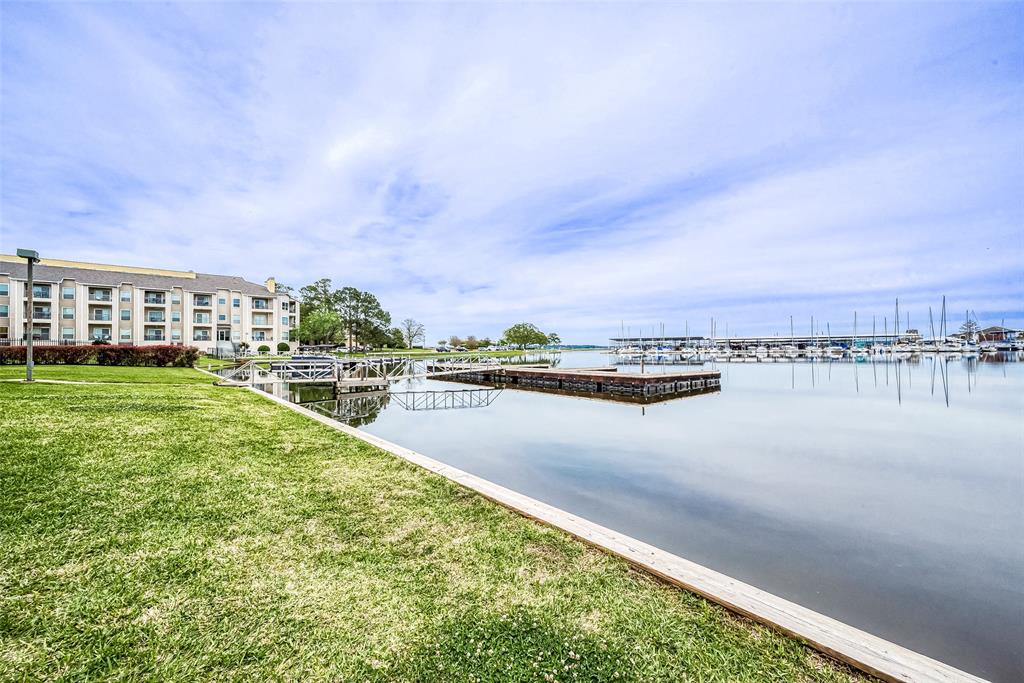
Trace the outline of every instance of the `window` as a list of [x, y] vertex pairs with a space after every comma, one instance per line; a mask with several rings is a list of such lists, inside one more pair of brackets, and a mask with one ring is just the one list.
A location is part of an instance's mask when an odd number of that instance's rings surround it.
[[120, 319], [125, 321], [131, 319], [131, 313], [130, 309], [120, 309]]
[[218, 316], [218, 320], [221, 321], [226, 321], [226, 314], [219, 314]]
[[238, 314], [233, 314], [232, 317], [232, 323], [237, 324], [241, 323], [240, 322], [240, 315]]
[[61, 333], [61, 337], [65, 340], [69, 340], [74, 338], [74, 328], [70, 327], [63, 327]]
[[264, 326], [268, 324], [267, 316], [263, 314], [253, 315], [253, 325]]
[[6, 283], [0, 283], [0, 296], [9, 296], [9, 285]]
[[131, 290], [125, 290], [120, 293], [120, 301], [127, 302], [131, 301]]
[[240, 298], [233, 298], [232, 301], [232, 306], [235, 308], [240, 308], [241, 302]]
[[240, 335], [239, 331], [235, 330], [233, 330], [231, 334], [232, 341], [239, 341], [240, 337]]
[[289, 341], [289, 332], [286, 330], [282, 332], [281, 337], [282, 341]]
[[74, 319], [74, 307], [62, 307], [62, 319]]
[[209, 324], [211, 320], [210, 314], [208, 313], [197, 312], [193, 315], [195, 315], [194, 322], [200, 324]]
[[287, 326], [288, 324], [288, 320], [289, 320], [288, 316], [281, 316], [281, 325], [283, 326]]
[[120, 329], [120, 339], [125, 340], [131, 339], [131, 329]]
[[96, 327], [91, 330], [90, 335], [90, 339], [95, 340], [100, 339], [109, 341], [111, 337], [110, 327]]
[[50, 285], [33, 285], [33, 298], [42, 298], [49, 299], [51, 294]]
[[211, 304], [212, 298], [208, 295], [200, 295], [196, 294], [198, 295], [194, 295], [194, 306], [209, 307]]
[[7, 339], [9, 335], [9, 328], [7, 327], [0, 327], [0, 339]]
[[181, 320], [181, 312], [179, 311], [172, 311], [171, 316], [172, 323], [173, 322], [180, 322]]
[[63, 287], [62, 291], [62, 295], [63, 299], [75, 299], [75, 289], [72, 285], [72, 287]]
[[181, 302], [181, 298], [180, 294], [174, 293], [172, 293], [171, 299], [171, 303], [174, 304], [180, 304]]
[[221, 305], [226, 305], [226, 298], [223, 297], [219, 297], [218, 300], [218, 304]]
[[230, 329], [218, 329], [217, 334], [217, 341], [230, 341]]
[[162, 292], [150, 291], [146, 291], [144, 295], [144, 303], [152, 305], [161, 305], [165, 304], [165, 297]]
[[0, 304], [0, 317], [6, 318], [9, 317], [9, 305], [5, 304]]
[[173, 329], [171, 333], [171, 336], [172, 340], [180, 340], [181, 338], [181, 330], [179, 329]]
[[193, 336], [193, 340], [198, 341], [210, 341], [210, 334], [209, 330], [194, 330]]

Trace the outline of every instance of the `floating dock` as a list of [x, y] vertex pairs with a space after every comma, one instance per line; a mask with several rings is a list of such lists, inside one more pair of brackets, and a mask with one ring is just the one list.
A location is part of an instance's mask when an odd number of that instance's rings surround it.
[[624, 373], [613, 367], [578, 368], [564, 369], [530, 366], [495, 366], [491, 367], [479, 367], [446, 377], [445, 379], [480, 384], [499, 385], [525, 389], [534, 389], [556, 393], [568, 393], [612, 400], [630, 400], [647, 403], [673, 399], [687, 395], [719, 390], [721, 374], [720, 370], [699, 370], [668, 373]]

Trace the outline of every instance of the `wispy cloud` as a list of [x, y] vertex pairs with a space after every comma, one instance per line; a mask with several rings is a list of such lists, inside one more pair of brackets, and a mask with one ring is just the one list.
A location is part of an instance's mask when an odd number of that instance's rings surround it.
[[56, 5], [3, 3], [0, 250], [28, 244], [54, 256], [237, 273], [259, 280], [270, 274], [297, 286], [322, 276], [375, 291], [397, 318], [412, 316], [426, 322], [431, 339], [453, 333], [497, 334], [506, 324], [527, 318], [571, 341], [600, 341], [625, 324], [701, 329], [713, 315], [740, 333], [788, 328], [789, 315], [850, 325], [852, 313], [886, 315], [896, 294], [922, 319], [942, 294], [991, 323], [1002, 317], [1024, 325], [1024, 161], [1024, 52], [1019, 43], [1024, 21], [1021, 5], [860, 6], [556, 5]]

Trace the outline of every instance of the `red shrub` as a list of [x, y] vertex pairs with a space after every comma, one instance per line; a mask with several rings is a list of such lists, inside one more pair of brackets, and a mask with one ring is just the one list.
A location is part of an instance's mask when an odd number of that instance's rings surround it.
[[[94, 363], [109, 366], [172, 366], [185, 367], [193, 365], [198, 358], [199, 352], [195, 347], [164, 345], [143, 346], [123, 345], [93, 345], [83, 346], [63, 345], [47, 346], [33, 346], [33, 362], [40, 364], [83, 364]], [[24, 364], [26, 360], [26, 348], [22, 346], [2, 346], [0, 350], [0, 364]]]

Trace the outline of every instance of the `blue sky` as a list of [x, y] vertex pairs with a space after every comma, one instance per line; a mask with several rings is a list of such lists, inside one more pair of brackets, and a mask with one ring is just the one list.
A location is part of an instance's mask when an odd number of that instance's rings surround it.
[[891, 314], [896, 295], [919, 327], [945, 294], [958, 320], [971, 308], [984, 324], [1024, 323], [1024, 4], [639, 5], [25, 4], [7, 2], [2, 12], [0, 252], [28, 246], [54, 257], [179, 268], [280, 280], [298, 286], [321, 277], [374, 291], [397, 320], [410, 316], [425, 322], [430, 341], [453, 334], [495, 335], [514, 321], [529, 320], [571, 342], [601, 342], [621, 327], [707, 332], [710, 317], [737, 333], [788, 332], [790, 314], [805, 329], [811, 316], [838, 329]]

